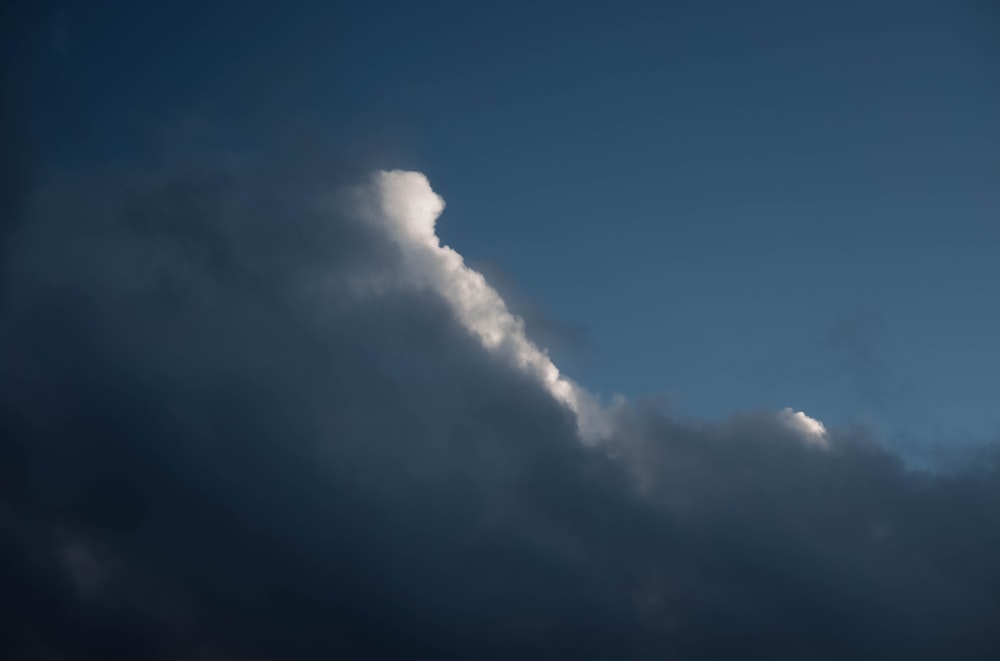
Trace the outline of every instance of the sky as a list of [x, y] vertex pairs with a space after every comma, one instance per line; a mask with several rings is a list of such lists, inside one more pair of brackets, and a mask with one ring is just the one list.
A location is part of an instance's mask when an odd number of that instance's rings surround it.
[[278, 12], [268, 3], [27, 3], [10, 39], [20, 104], [37, 172], [64, 172], [226, 156], [236, 160], [305, 159], [331, 167], [417, 169], [430, 175], [450, 202], [441, 236], [545, 317], [537, 325], [552, 350], [603, 395], [663, 392], [680, 412], [716, 416], [749, 407], [808, 406], [832, 421], [873, 425], [900, 445], [942, 434], [979, 441], [997, 436], [995, 375], [1000, 369], [1000, 306], [990, 305], [1000, 276], [1000, 122], [998, 12], [990, 2], [889, 2], [822, 5], [787, 1], [738, 8], [738, 3], [509, 3], [487, 6], [302, 2]]
[[0, 544], [2, 650], [14, 659], [528, 658], [723, 659], [738, 653], [778, 659], [997, 658], [999, 604], [1000, 492], [998, 385], [1000, 345], [1000, 12], [992, 1], [489, 3], [41, 2], [3, 7], [0, 136]]

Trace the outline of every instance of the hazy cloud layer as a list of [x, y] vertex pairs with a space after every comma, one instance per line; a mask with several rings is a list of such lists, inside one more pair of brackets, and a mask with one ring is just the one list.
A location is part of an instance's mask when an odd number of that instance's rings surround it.
[[993, 453], [965, 472], [933, 476], [906, 471], [898, 458], [858, 431], [826, 429], [795, 411], [751, 412], [719, 422], [681, 421], [638, 402], [602, 406], [559, 372], [494, 290], [433, 232], [442, 203], [417, 173], [383, 173], [342, 195], [306, 195], [233, 175], [136, 181], [113, 191], [38, 195], [8, 241], [0, 343], [0, 613], [5, 658], [109, 659], [554, 658], [680, 659], [991, 659], [1000, 657], [1000, 486]]

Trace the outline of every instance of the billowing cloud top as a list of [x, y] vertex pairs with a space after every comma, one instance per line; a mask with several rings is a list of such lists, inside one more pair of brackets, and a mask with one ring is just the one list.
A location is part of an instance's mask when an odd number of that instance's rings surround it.
[[964, 472], [917, 474], [862, 432], [828, 429], [801, 411], [749, 412], [716, 422], [677, 420], [639, 401], [605, 406], [559, 371], [494, 289], [435, 234], [444, 203], [419, 173], [385, 172], [356, 187], [350, 204], [289, 195], [279, 180], [180, 176], [82, 196], [41, 191], [9, 235], [0, 308], [0, 553], [0, 653], [10, 659], [678, 659], [1000, 659], [1000, 573], [1000, 482], [993, 453]]
[[[386, 229], [389, 237], [401, 248], [402, 284], [429, 288], [449, 303], [458, 320], [478, 338], [486, 349], [500, 353], [518, 367], [535, 377], [555, 399], [569, 408], [575, 416], [581, 438], [589, 444], [607, 438], [612, 434], [609, 416], [593, 395], [562, 374], [546, 353], [528, 339], [523, 320], [510, 312], [498, 292], [489, 285], [483, 275], [469, 268], [459, 253], [447, 246], [442, 246], [435, 230], [436, 221], [445, 208], [445, 201], [433, 191], [427, 178], [420, 172], [384, 171], [375, 174], [366, 190], [364, 213], [368, 220]], [[779, 417], [809, 442], [825, 445], [825, 428], [821, 423], [801, 413], [785, 409]]]
[[404, 283], [421, 287], [426, 287], [439, 294], [448, 302], [459, 321], [479, 338], [485, 348], [499, 353], [538, 380], [555, 399], [569, 408], [575, 415], [581, 437], [588, 442], [594, 442], [610, 434], [607, 417], [594, 396], [561, 374], [547, 354], [528, 339], [523, 320], [511, 313], [497, 291], [490, 286], [482, 275], [466, 266], [460, 254], [447, 246], [442, 246], [435, 230], [436, 220], [445, 208], [444, 200], [433, 191], [426, 177], [420, 172], [393, 171], [376, 173], [371, 183], [366, 217], [372, 222], [382, 225], [401, 249]]

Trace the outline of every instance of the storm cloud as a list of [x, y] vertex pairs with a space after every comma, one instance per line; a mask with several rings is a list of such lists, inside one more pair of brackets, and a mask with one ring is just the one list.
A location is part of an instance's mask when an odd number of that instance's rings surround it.
[[433, 234], [443, 204], [418, 173], [392, 172], [307, 193], [233, 173], [145, 177], [99, 189], [37, 190], [9, 237], [0, 333], [0, 612], [3, 647], [11, 659], [525, 659], [592, 658], [641, 659], [992, 659], [1000, 656], [1000, 483], [994, 451], [960, 472], [916, 473], [863, 430], [827, 428], [796, 411], [748, 412], [720, 421], [682, 420], [641, 401], [604, 404], [561, 374], [487, 282]]

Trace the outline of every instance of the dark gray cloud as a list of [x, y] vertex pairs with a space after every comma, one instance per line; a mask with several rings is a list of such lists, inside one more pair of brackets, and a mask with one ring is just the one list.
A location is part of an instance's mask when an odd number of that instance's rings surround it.
[[[23, 124], [13, 87], [7, 82], [8, 74], [6, 70], [0, 68], [0, 266], [4, 264], [9, 236], [16, 230], [16, 226], [21, 216], [24, 199], [29, 180], [28, 152], [23, 140]], [[0, 293], [5, 281], [0, 279]]]
[[36, 194], [13, 238], [0, 326], [0, 603], [5, 659], [496, 659], [509, 658], [730, 659], [738, 656], [783, 659], [991, 659], [1000, 657], [1000, 569], [1000, 482], [992, 452], [973, 468], [935, 476], [913, 472], [861, 431], [830, 431], [828, 449], [809, 444], [772, 413], [750, 413], [717, 423], [676, 421], [639, 402], [613, 409], [613, 438], [593, 448], [579, 442], [574, 418], [542, 385], [481, 346], [434, 291], [394, 289], [359, 297], [350, 283], [394, 267], [400, 249], [327, 193], [309, 194], [279, 178], [245, 173], [146, 178], [97, 190]]

